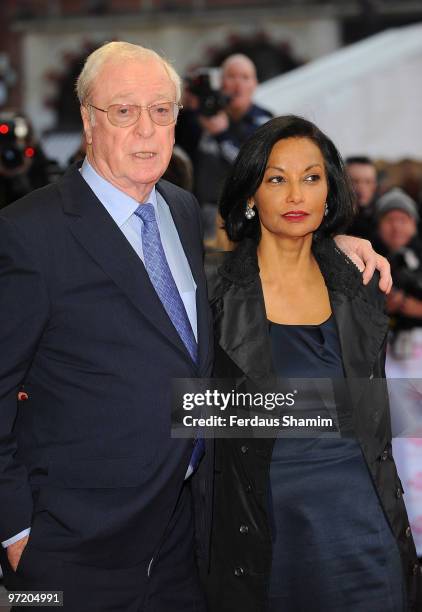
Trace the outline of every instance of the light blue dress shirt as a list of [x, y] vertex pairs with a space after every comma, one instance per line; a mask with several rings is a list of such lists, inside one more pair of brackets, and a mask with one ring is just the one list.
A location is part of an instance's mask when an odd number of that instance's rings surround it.
[[[153, 204], [163, 247], [170, 269], [183, 302], [196, 339], [197, 341], [196, 288], [195, 283], [169, 208], [163, 197], [153, 188], [145, 202]], [[144, 261], [142, 246], [141, 229], [144, 222], [135, 213], [140, 203], [114, 186], [97, 173], [86, 158], [81, 168], [81, 175], [115, 222], [142, 261]]]
[[[196, 286], [176, 228], [169, 208], [163, 197], [153, 188], [146, 201], [153, 205], [165, 254], [172, 274], [184, 305], [196, 339], [197, 339]], [[82, 176], [124, 235], [141, 260], [144, 261], [141, 233], [143, 221], [135, 213], [140, 203], [117, 188], [99, 175], [85, 157], [80, 171]], [[2, 542], [4, 548], [16, 542], [30, 533], [30, 527]], [[190, 475], [189, 470], [186, 477]]]

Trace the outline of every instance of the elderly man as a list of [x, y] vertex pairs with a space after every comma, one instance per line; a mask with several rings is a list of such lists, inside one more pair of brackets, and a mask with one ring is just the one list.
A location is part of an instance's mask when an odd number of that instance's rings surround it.
[[[77, 83], [88, 153], [82, 168], [72, 167], [58, 184], [38, 191], [2, 212], [0, 223], [1, 344], [0, 387], [0, 536], [4, 552], [1, 561], [8, 588], [63, 589], [65, 608], [76, 612], [114, 610], [195, 611], [203, 609], [194, 556], [190, 479], [201, 453], [190, 441], [170, 438], [170, 389], [172, 377], [209, 376], [212, 348], [202, 256], [199, 210], [192, 195], [160, 179], [170, 161], [174, 140], [174, 127], [179, 108], [180, 82], [174, 70], [153, 51], [117, 41], [102, 47], [89, 57]], [[21, 400], [17, 416], [16, 391], [24, 385]]]
[[[195, 558], [206, 562], [209, 527], [208, 512], [193, 514], [191, 490], [199, 508], [210, 509], [212, 448], [201, 461], [203, 443], [170, 438], [170, 391], [172, 378], [209, 377], [212, 363], [212, 338], [203, 269], [199, 209], [192, 195], [160, 179], [168, 166], [174, 141], [174, 127], [179, 107], [180, 83], [175, 72], [157, 53], [132, 44], [113, 42], [90, 54], [77, 83], [88, 153], [81, 167], [74, 165], [58, 183], [32, 193], [0, 212], [0, 519], [1, 563], [9, 589], [63, 590], [66, 611], [199, 612], [204, 609]], [[370, 252], [365, 279], [371, 276], [377, 260]], [[366, 258], [369, 245], [359, 242], [358, 251]], [[383, 286], [389, 287], [388, 269]]]

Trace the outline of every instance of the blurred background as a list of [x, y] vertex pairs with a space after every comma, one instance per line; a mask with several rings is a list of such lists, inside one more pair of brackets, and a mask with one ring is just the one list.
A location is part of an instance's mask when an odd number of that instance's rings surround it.
[[[422, 555], [422, 428], [418, 438], [409, 423], [422, 418], [422, 250], [420, 235], [422, 184], [422, 0], [0, 0], [0, 208], [35, 188], [57, 179], [71, 162], [84, 156], [79, 108], [74, 90], [75, 80], [87, 55], [105, 41], [123, 40], [148, 46], [166, 56], [185, 79], [184, 106], [178, 121], [175, 156], [167, 178], [195, 191], [204, 212], [208, 248], [227, 247], [215, 216], [218, 194], [225, 173], [247, 135], [272, 115], [296, 113], [311, 119], [331, 137], [347, 161], [347, 167], [356, 192], [356, 218], [352, 233], [370, 238], [392, 262], [395, 290], [388, 304], [392, 327], [388, 367], [390, 377], [414, 379], [411, 391], [402, 391], [393, 399], [397, 437], [407, 430], [397, 444], [397, 455], [418, 550]], [[238, 62], [225, 63], [234, 54]], [[211, 196], [210, 185], [216, 186]]]
[[[104, 41], [121, 40], [143, 44], [163, 53], [183, 76], [199, 66], [219, 66], [228, 55], [240, 52], [249, 56], [256, 65], [259, 81], [264, 84], [256, 97], [260, 104], [277, 114], [294, 111], [308, 114], [333, 137], [345, 156], [360, 153], [390, 162], [419, 157], [422, 132], [420, 117], [422, 50], [422, 29], [402, 27], [422, 23], [422, 2], [418, 0], [118, 0], [2, 0], [0, 7], [2, 34], [0, 38], [0, 108], [13, 108], [22, 111], [31, 119], [37, 138], [41, 138], [46, 154], [65, 164], [79, 138], [80, 126], [79, 111], [74, 91], [74, 81], [87, 54]], [[409, 164], [400, 170], [410, 183], [412, 171]]]

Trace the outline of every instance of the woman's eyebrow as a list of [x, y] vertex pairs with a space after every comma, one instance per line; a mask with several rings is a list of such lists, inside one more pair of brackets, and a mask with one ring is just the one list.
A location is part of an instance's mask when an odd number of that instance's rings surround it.
[[[266, 169], [267, 170], [271, 169], [276, 170], [283, 172], [285, 172], [285, 170], [283, 167], [279, 166], [275, 166], [271, 165], [272, 166], [267, 166]], [[303, 170], [306, 172], [310, 170], [312, 168], [317, 167], [321, 168], [322, 167], [321, 164], [317, 163], [313, 163]]]

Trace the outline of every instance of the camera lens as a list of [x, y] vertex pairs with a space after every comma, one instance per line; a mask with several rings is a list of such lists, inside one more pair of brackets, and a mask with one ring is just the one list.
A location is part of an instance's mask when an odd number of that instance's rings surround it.
[[15, 147], [8, 147], [1, 150], [0, 155], [1, 162], [5, 169], [15, 169], [21, 166], [24, 162], [22, 151]]

